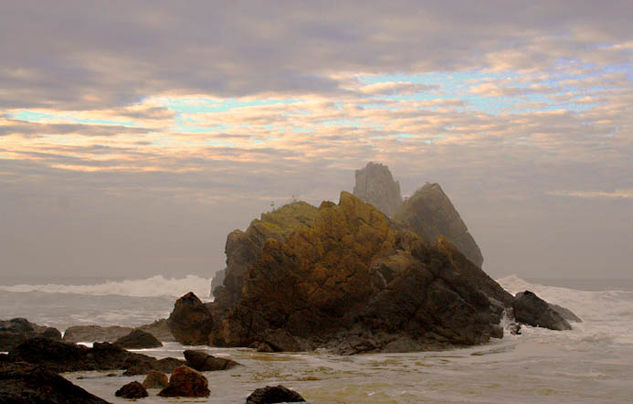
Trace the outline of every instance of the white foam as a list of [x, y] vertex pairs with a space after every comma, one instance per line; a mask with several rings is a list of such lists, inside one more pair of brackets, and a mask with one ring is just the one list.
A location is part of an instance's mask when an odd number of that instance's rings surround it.
[[34, 292], [57, 293], [102, 296], [109, 295], [117, 295], [137, 297], [157, 297], [162, 296], [179, 297], [190, 291], [194, 292], [200, 298], [206, 298], [209, 293], [211, 279], [201, 277], [194, 275], [188, 275], [183, 278], [167, 278], [161, 275], [157, 275], [146, 279], [115, 281], [108, 281], [96, 284], [84, 285], [42, 284], [31, 285], [29, 284], [21, 284], [9, 286], [0, 286], [0, 291], [15, 292]]

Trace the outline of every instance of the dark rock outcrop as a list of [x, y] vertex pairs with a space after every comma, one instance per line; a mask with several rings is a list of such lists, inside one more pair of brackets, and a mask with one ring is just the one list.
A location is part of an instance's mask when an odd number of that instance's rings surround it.
[[394, 219], [430, 243], [434, 243], [441, 236], [445, 237], [465, 256], [480, 268], [484, 260], [481, 251], [448, 197], [443, 191], [439, 184], [427, 184], [405, 201], [394, 215]]
[[160, 341], [165, 342], [171, 342], [176, 341], [172, 334], [167, 323], [167, 319], [159, 319], [149, 324], [143, 325], [137, 328], [143, 331], [147, 332], [151, 334]]
[[131, 349], [139, 349], [161, 347], [162, 343], [156, 339], [153, 335], [139, 329], [135, 329], [127, 335], [120, 338], [113, 343], [124, 348]]
[[402, 199], [399, 182], [394, 180], [387, 166], [377, 163], [369, 162], [363, 169], [355, 171], [355, 185], [353, 191], [354, 195], [363, 201], [371, 204], [391, 218], [399, 208], [402, 203]]
[[238, 365], [238, 363], [230, 359], [216, 357], [209, 355], [202, 351], [194, 350], [185, 350], [184, 354], [186, 361], [186, 365], [198, 371], [213, 371], [229, 369]]
[[281, 385], [276, 386], [266, 386], [266, 387], [257, 389], [247, 397], [246, 404], [266, 404], [290, 402], [305, 402], [305, 399], [298, 393]]
[[115, 392], [115, 396], [124, 398], [129, 399], [137, 399], [141, 398], [148, 397], [148, 393], [144, 386], [140, 382], [134, 381], [123, 386]]
[[107, 404], [107, 402], [82, 389], [51, 370], [22, 362], [12, 362], [0, 361], [0, 403], [7, 404], [41, 403], [52, 404]]
[[57, 372], [69, 372], [89, 370], [108, 370], [125, 369], [127, 375], [140, 374], [146, 374], [152, 369], [169, 372], [185, 362], [172, 358], [166, 358], [159, 360], [142, 354], [129, 352], [119, 346], [108, 343], [95, 343], [92, 348], [70, 343], [41, 338], [34, 338], [26, 341], [9, 352], [8, 358], [13, 361], [21, 361], [42, 366]]
[[517, 294], [512, 304], [514, 315], [517, 321], [531, 326], [548, 328], [554, 330], [570, 330], [571, 326], [559, 313], [552, 309], [548, 303], [532, 292], [528, 291], [524, 291]]
[[208, 336], [213, 326], [213, 318], [207, 306], [201, 302], [199, 298], [191, 291], [176, 301], [174, 308], [167, 321], [170, 330], [175, 339], [182, 344], [187, 345], [203, 345], [208, 344]]
[[30, 322], [26, 319], [22, 318], [15, 318], [10, 320], [0, 320], [0, 351], [8, 351], [30, 338], [39, 337], [57, 340], [61, 340], [61, 333], [56, 329], [51, 327], [41, 326]]
[[255, 261], [247, 269], [238, 302], [233, 304], [220, 294], [212, 305], [212, 310], [223, 308], [222, 320], [215, 323], [211, 338], [212, 344], [223, 346], [269, 346], [276, 350], [301, 350], [325, 347], [336, 349], [349, 346], [349, 340], [365, 341], [351, 348], [362, 351], [382, 351], [387, 347], [417, 350], [483, 343], [491, 337], [500, 337], [502, 332], [498, 325], [503, 308], [499, 302], [509, 301], [512, 297], [463, 255], [446, 238], [429, 244], [415, 234], [401, 228], [372, 206], [343, 191], [338, 205], [330, 202], [322, 203], [309, 226], [299, 226], [283, 238], [268, 237]]
[[168, 386], [159, 393], [159, 396], [166, 397], [208, 397], [210, 393], [208, 386], [208, 382], [206, 378], [195, 370], [185, 366], [180, 366], [173, 371], [170, 377]]
[[150, 370], [142, 384], [146, 389], [162, 389], [168, 386], [169, 382], [166, 374], [162, 372], [154, 370]]
[[246, 231], [236, 230], [230, 233], [227, 238], [225, 249], [227, 267], [215, 276], [223, 279], [221, 285], [217, 286], [220, 281], [212, 280], [213, 296], [225, 306], [214, 305], [220, 309], [232, 306], [238, 302], [241, 296], [242, 288], [248, 269], [259, 257], [264, 244], [267, 239], [283, 240], [297, 228], [301, 226], [310, 226], [317, 210], [315, 207], [305, 202], [293, 202], [271, 212], [262, 214], [260, 218], [252, 221]]
[[73, 343], [82, 342], [112, 342], [130, 333], [134, 329], [130, 327], [112, 326], [105, 327], [96, 325], [86, 325], [82, 326], [70, 326], [65, 332], [63, 338], [64, 341]]

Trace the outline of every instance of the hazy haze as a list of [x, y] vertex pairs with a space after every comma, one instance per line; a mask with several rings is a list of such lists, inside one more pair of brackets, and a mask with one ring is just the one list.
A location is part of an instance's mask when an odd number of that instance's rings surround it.
[[297, 198], [317, 204], [323, 199], [338, 200], [339, 190], [353, 190], [354, 170], [373, 160], [387, 164], [407, 195], [427, 181], [439, 182], [454, 203], [484, 253], [484, 267], [493, 277], [516, 273], [525, 277], [633, 277], [633, 6], [630, 1], [545, 1], [401, 1], [397, 2], [273, 1], [116, 1], [81, 1], [0, 1], [0, 269], [3, 276], [128, 276], [210, 274], [223, 267], [225, 234], [236, 228], [243, 228], [263, 211]]

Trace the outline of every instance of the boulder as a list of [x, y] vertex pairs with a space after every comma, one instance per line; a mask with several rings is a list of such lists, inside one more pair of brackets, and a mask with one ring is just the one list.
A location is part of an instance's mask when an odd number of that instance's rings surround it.
[[9, 352], [8, 358], [12, 361], [21, 361], [41, 366], [57, 372], [69, 372], [89, 370], [106, 370], [127, 369], [126, 374], [146, 374], [152, 369], [169, 372], [185, 362], [172, 358], [165, 358], [161, 360], [137, 353], [129, 352], [119, 346], [108, 343], [94, 343], [92, 348], [70, 343], [41, 338], [34, 338], [26, 341]]
[[130, 327], [112, 326], [105, 327], [96, 325], [85, 325], [81, 326], [71, 326], [64, 332], [63, 341], [74, 343], [81, 342], [112, 342], [130, 333], [134, 329]]
[[[248, 268], [237, 303], [220, 294], [212, 304], [211, 310], [222, 311], [210, 337], [211, 344], [218, 346], [267, 346], [277, 350], [307, 350], [321, 347], [335, 350], [350, 347], [352, 352], [384, 351], [389, 344], [395, 348], [435, 349], [484, 343], [492, 337], [501, 337], [503, 330], [498, 326], [504, 307], [503, 301], [511, 301], [512, 297], [444, 237], [432, 244], [393, 222], [373, 206], [363, 202], [349, 193], [343, 192], [338, 205], [331, 202], [322, 202], [309, 225], [298, 226], [282, 238], [271, 237], [266, 240], [257, 258]], [[356, 339], [370, 343], [349, 343]], [[396, 340], [408, 342], [399, 345]]]
[[170, 377], [168, 386], [159, 393], [159, 396], [166, 397], [208, 397], [210, 393], [207, 379], [197, 371], [186, 366], [180, 366], [173, 371]]
[[377, 163], [369, 162], [363, 169], [355, 171], [355, 185], [353, 191], [354, 195], [363, 201], [371, 204], [386, 215], [392, 217], [402, 204], [402, 199], [399, 182], [394, 180], [387, 166]]
[[129, 399], [137, 399], [141, 398], [148, 397], [148, 393], [144, 386], [140, 382], [134, 381], [123, 386], [115, 392], [115, 396], [124, 398]]
[[107, 402], [77, 386], [53, 371], [37, 366], [21, 362], [10, 362], [0, 361], [0, 402], [6, 404], [38, 403], [57, 404], [107, 404]]
[[153, 335], [139, 329], [134, 329], [131, 333], [116, 340], [114, 344], [118, 345], [124, 348], [133, 349], [139, 349], [161, 347], [162, 343], [156, 339]]
[[174, 308], [167, 321], [170, 330], [176, 340], [184, 345], [204, 345], [208, 344], [208, 337], [214, 322], [210, 311], [193, 292], [189, 292], [176, 301]]
[[246, 404], [266, 404], [292, 402], [304, 402], [306, 401], [301, 395], [296, 392], [281, 385], [275, 386], [266, 386], [266, 387], [257, 389], [247, 397]]
[[184, 354], [186, 361], [186, 365], [198, 371], [212, 371], [229, 369], [238, 365], [238, 363], [230, 359], [216, 357], [209, 355], [202, 351], [194, 350], [185, 350]]
[[517, 294], [512, 304], [515, 318], [517, 322], [537, 327], [541, 327], [556, 330], [570, 330], [571, 326], [559, 313], [552, 309], [548, 303], [529, 290]]
[[481, 267], [483, 260], [482, 253], [459, 214], [438, 183], [431, 184], [427, 183], [403, 203], [394, 215], [394, 219], [429, 243], [434, 243], [442, 236], [449, 240], [459, 251], [477, 266]]
[[142, 384], [146, 389], [158, 389], [156, 388], [162, 389], [168, 386], [169, 382], [168, 378], [166, 374], [162, 372], [154, 370], [150, 370]]
[[39, 337], [47, 338], [55, 340], [61, 340], [61, 333], [56, 329], [51, 327], [41, 326], [30, 322], [26, 319], [22, 318], [15, 318], [10, 320], [0, 320], [0, 351], [9, 351], [30, 338]]

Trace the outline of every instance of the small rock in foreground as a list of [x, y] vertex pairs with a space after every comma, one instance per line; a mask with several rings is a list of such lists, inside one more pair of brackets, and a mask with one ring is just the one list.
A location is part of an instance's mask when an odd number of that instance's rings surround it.
[[168, 386], [159, 393], [159, 396], [166, 397], [208, 397], [210, 393], [207, 379], [197, 371], [186, 366], [180, 366], [173, 371], [170, 377]]
[[281, 385], [276, 386], [267, 386], [263, 388], [256, 389], [252, 394], [247, 397], [246, 404], [266, 404], [290, 402], [305, 402], [305, 399], [300, 394]]
[[162, 389], [168, 386], [169, 382], [167, 375], [162, 372], [155, 370], [150, 370], [142, 384], [147, 389], [159, 388]]
[[149, 396], [144, 386], [140, 382], [134, 381], [123, 386], [118, 390], [116, 391], [115, 396], [130, 399], [134, 399], [143, 398]]

